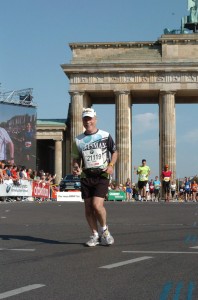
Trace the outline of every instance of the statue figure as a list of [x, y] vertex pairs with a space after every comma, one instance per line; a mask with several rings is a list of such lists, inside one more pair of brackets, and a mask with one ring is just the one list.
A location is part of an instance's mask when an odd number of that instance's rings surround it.
[[188, 23], [198, 23], [198, 0], [188, 0], [188, 10], [190, 11], [189, 20], [188, 18]]

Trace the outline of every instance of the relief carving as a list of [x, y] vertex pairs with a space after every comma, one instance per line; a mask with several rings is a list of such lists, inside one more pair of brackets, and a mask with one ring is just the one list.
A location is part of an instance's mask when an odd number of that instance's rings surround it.
[[93, 84], [91, 83], [98, 84], [104, 83], [106, 82], [114, 84], [119, 83], [158, 83], [183, 82], [193, 83], [198, 82], [198, 74], [194, 72], [193, 73], [181, 72], [182, 73], [174, 72], [163, 72], [149, 73], [144, 73], [138, 72], [140, 73], [126, 73], [121, 75], [119, 74], [112, 74], [108, 73], [104, 74], [94, 74], [90, 76], [91, 75], [84, 74], [76, 76], [76, 75], [70, 77], [70, 83], [73, 84], [77, 84], [82, 83]]

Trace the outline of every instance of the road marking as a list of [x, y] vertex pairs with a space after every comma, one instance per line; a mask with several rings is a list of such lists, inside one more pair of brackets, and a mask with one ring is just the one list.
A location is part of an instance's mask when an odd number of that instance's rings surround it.
[[187, 298], [188, 296], [187, 300], [191, 300], [192, 299], [193, 289], [195, 288], [195, 284], [192, 282], [190, 282], [189, 285], [188, 289], [188, 293]]
[[177, 251], [121, 251], [124, 253], [143, 253], [147, 254], [145, 253], [150, 254], [198, 254], [198, 252], [185, 252], [179, 251], [181, 252]]
[[[167, 282], [164, 286], [162, 292], [160, 296], [160, 300], [166, 300], [170, 298], [171, 295], [171, 299], [175, 300], [179, 300], [181, 295], [185, 293], [186, 295], [185, 286], [183, 283], [184, 282], [178, 282], [174, 291], [174, 287], [173, 282]], [[195, 288], [195, 284], [193, 282], [189, 282], [188, 287], [187, 294], [187, 298], [184, 299], [191, 300], [192, 300], [192, 296], [194, 288]], [[172, 297], [173, 295], [173, 299]]]
[[198, 249], [198, 246], [193, 246], [195, 247], [188, 247], [194, 249]]
[[32, 284], [34, 285], [30, 285], [16, 289], [2, 293], [0, 295], [0, 299], [3, 299], [16, 295], [26, 292], [36, 289], [46, 286], [42, 284]]
[[35, 249], [14, 249], [4, 248], [0, 248], [0, 251], [35, 251]]
[[171, 282], [167, 282], [164, 286], [162, 292], [160, 296], [160, 300], [166, 300], [170, 291], [172, 287], [172, 283]]
[[111, 269], [114, 268], [129, 264], [145, 260], [150, 259], [153, 257], [144, 256], [144, 257], [137, 258], [129, 260], [123, 261], [116, 263], [100, 267], [99, 268]]

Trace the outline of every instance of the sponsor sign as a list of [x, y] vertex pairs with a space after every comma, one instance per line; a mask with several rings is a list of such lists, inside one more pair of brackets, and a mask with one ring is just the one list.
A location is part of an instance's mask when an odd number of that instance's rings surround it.
[[108, 193], [108, 200], [111, 201], [119, 200], [123, 201], [121, 200], [126, 200], [126, 193], [124, 191], [120, 191], [110, 190]]
[[81, 192], [79, 191], [73, 191], [71, 192], [57, 192], [57, 201], [69, 201], [80, 202], [78, 201], [82, 202], [83, 200], [81, 194]]
[[32, 188], [32, 196], [38, 198], [50, 198], [50, 187], [49, 183], [45, 183], [41, 182], [33, 181]]
[[8, 180], [3, 180], [5, 181], [1, 184], [0, 185], [0, 196], [6, 197], [11, 196], [9, 197], [16, 196], [26, 196], [31, 197], [32, 195], [32, 185], [31, 181], [25, 180], [20, 180], [17, 182], [17, 186], [16, 183], [15, 185], [12, 179]]

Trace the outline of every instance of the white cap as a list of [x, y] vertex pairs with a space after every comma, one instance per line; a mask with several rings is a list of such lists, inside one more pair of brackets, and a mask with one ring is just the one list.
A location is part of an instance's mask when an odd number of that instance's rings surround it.
[[95, 113], [94, 109], [90, 108], [83, 108], [82, 117], [82, 118], [87, 117], [91, 117], [92, 118], [96, 116], [96, 111]]

